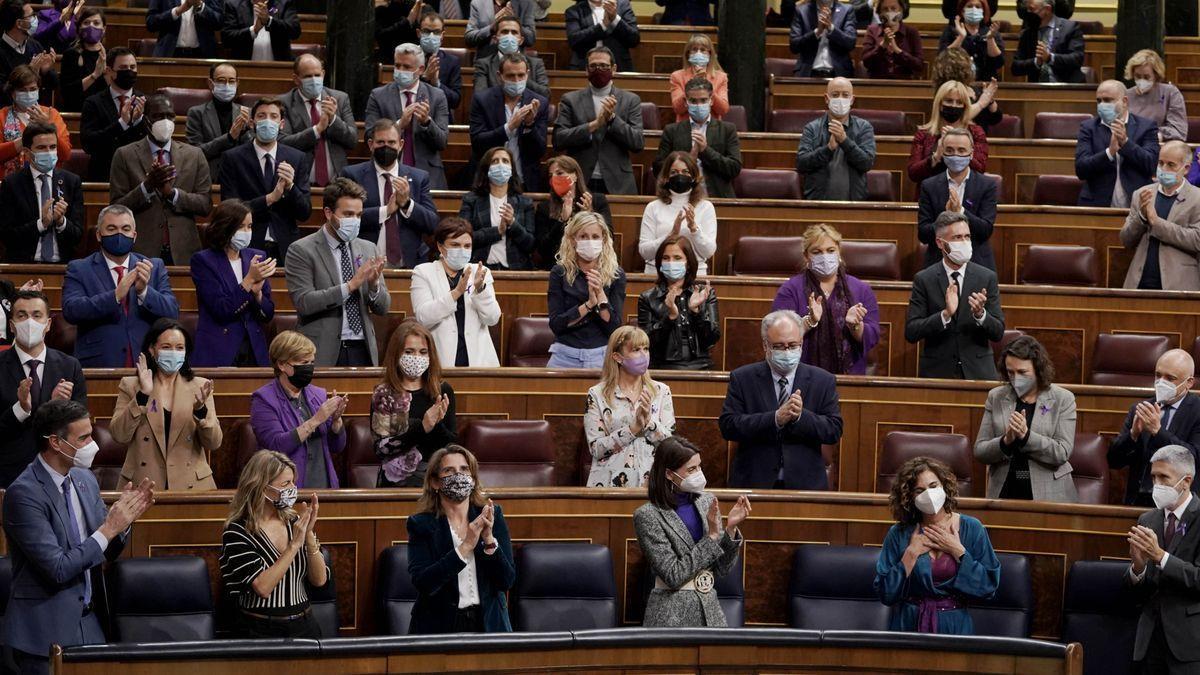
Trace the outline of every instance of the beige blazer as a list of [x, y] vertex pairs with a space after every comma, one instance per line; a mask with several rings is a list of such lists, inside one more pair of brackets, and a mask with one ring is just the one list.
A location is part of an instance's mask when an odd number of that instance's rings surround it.
[[145, 406], [137, 405], [136, 394], [140, 389], [137, 376], [126, 376], [120, 381], [117, 401], [110, 426], [114, 440], [127, 446], [127, 454], [121, 473], [122, 486], [125, 482], [139, 483], [143, 478], [150, 478], [159, 490], [217, 490], [206, 453], [217, 449], [222, 441], [222, 433], [211, 394], [206, 402], [207, 414], [203, 420], [196, 420], [192, 413], [196, 390], [208, 381], [198, 376], [187, 382], [182, 376], [177, 378], [173, 400], [170, 407], [172, 413], [169, 439], [165, 438], [163, 405], [153, 393]]
[[1197, 257], [1200, 252], [1200, 189], [1185, 181], [1176, 195], [1176, 202], [1172, 207], [1164, 227], [1151, 226], [1145, 219], [1138, 205], [1141, 194], [1147, 191], [1155, 192], [1159, 188], [1156, 182], [1137, 189], [1132, 197], [1130, 211], [1120, 233], [1121, 240], [1126, 249], [1137, 249], [1124, 281], [1124, 288], [1137, 288], [1144, 268], [1150, 234], [1159, 240], [1159, 262], [1163, 290], [1200, 290], [1200, 268]]
[[164, 225], [169, 235], [174, 265], [188, 265], [192, 255], [202, 248], [196, 218], [207, 216], [212, 207], [211, 191], [212, 183], [207, 160], [200, 149], [177, 140], [171, 142], [171, 160], [178, 174], [173, 185], [178, 191], [177, 200], [172, 201], [153, 194], [148, 201], [140, 187], [152, 165], [151, 145], [146, 137], [138, 141], [119, 148], [114, 155], [110, 173], [110, 203], [125, 205], [134, 212], [138, 234], [133, 250], [149, 257], [159, 257], [163, 242]]
[[[1073, 468], [1069, 461], [1073, 448], [1077, 414], [1074, 395], [1068, 390], [1053, 384], [1038, 394], [1027, 440], [1022, 451], [1028, 458], [1033, 500], [1076, 503], [1078, 498], [1072, 475]], [[1009, 472], [1011, 458], [1004, 454], [1000, 445], [1009, 418], [1016, 409], [1016, 395], [1011, 385], [1006, 383], [991, 389], [986, 401], [984, 413], [974, 447], [974, 454], [977, 460], [988, 466], [987, 498], [998, 498]]]

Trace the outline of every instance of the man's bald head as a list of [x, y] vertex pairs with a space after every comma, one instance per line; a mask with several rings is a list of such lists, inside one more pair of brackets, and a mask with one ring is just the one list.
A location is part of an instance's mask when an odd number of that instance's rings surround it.
[[1187, 394], [1193, 383], [1195, 365], [1192, 356], [1186, 351], [1182, 349], [1172, 349], [1163, 354], [1156, 363], [1155, 372], [1156, 387], [1159, 381], [1164, 381], [1175, 387], [1174, 395], [1165, 402], [1173, 404]]
[[835, 92], [847, 92], [851, 95], [853, 95], [853, 86], [850, 79], [843, 77], [834, 77], [828, 81], [826, 91], [827, 94], [832, 94]]

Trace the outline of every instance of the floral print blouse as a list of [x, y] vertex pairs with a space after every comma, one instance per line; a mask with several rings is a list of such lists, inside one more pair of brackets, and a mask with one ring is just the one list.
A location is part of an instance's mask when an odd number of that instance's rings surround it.
[[614, 390], [612, 402], [603, 399], [603, 383], [598, 383], [589, 389], [584, 420], [584, 427], [593, 463], [585, 485], [591, 487], [640, 487], [644, 485], [652, 464], [655, 445], [674, 433], [675, 421], [671, 392], [668, 386], [659, 382], [653, 382], [654, 391], [648, 423], [639, 435], [634, 436], [629, 428], [634, 422], [635, 401], [629, 400], [619, 388]]

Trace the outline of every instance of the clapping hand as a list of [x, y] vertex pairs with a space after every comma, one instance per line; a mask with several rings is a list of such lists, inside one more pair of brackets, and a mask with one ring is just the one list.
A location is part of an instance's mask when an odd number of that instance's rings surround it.
[[930, 158], [930, 162], [931, 166], [935, 166], [941, 163], [944, 155], [943, 136], [939, 135], [938, 139], [935, 145], [934, 151]]
[[631, 433], [635, 436], [639, 435], [643, 432], [650, 421], [652, 402], [650, 387], [643, 386], [643, 387], [634, 408], [634, 422], [630, 429]]
[[152, 275], [153, 267], [149, 259], [143, 258], [134, 268], [134, 285], [137, 293], [140, 294], [145, 291]]
[[[1131, 547], [1131, 552], [1136, 548], [1141, 552], [1143, 570], [1147, 561], [1160, 562], [1166, 552], [1159, 546], [1157, 534], [1150, 528], [1140, 525], [1135, 525], [1130, 530], [1127, 538]], [[1135, 571], [1139, 571], [1135, 563]]]
[[585, 271], [585, 275], [587, 280], [589, 293], [589, 299], [595, 306], [606, 302], [606, 298], [599, 274], [595, 269]]
[[212, 380], [207, 380], [194, 391], [193, 411], [198, 411], [206, 407], [208, 399], [212, 394], [214, 387]]
[[117, 303], [123, 302], [134, 285], [137, 277], [133, 270], [126, 270], [126, 273], [121, 277], [120, 281], [116, 284], [115, 297]]
[[65, 379], [60, 379], [56, 385], [51, 395], [51, 400], [70, 400], [73, 393], [73, 382]]
[[748, 518], [752, 510], [749, 499], [746, 495], [739, 495], [735, 504], [731, 509], [726, 519], [726, 533], [732, 538], [736, 533], [737, 527]]
[[833, 150], [847, 139], [844, 124], [839, 120], [829, 117], [828, 129], [830, 136], [829, 144], [829, 149]]
[[710, 282], [706, 279], [695, 287], [688, 302], [688, 308], [690, 312], [695, 313], [699, 312], [701, 308], [711, 295], [711, 287]]
[[818, 296], [814, 293], [810, 293], [808, 299], [808, 317], [809, 328], [815, 328], [820, 322], [823, 316], [823, 297]]
[[943, 312], [943, 319], [948, 321], [952, 319], [957, 312], [959, 303], [959, 288], [957, 283], [949, 283], [946, 290], [944, 299], [945, 305]]
[[486, 546], [494, 540], [493, 530], [494, 526], [494, 514], [495, 506], [490, 498], [487, 503], [483, 508], [479, 516], [482, 520], [483, 527], [480, 534], [480, 538]]
[[1152, 224], [1157, 220], [1157, 214], [1154, 205], [1154, 201], [1156, 192], [1150, 191], [1143, 191], [1138, 196], [1138, 207], [1140, 214], [1147, 223]]
[[17, 400], [23, 410], [27, 413], [32, 412], [31, 388], [32, 384], [31, 378], [24, 378], [19, 384], [17, 392]]
[[294, 183], [295, 173], [295, 168], [287, 161], [278, 163], [276, 172], [278, 183], [282, 185], [281, 193], [291, 189]]
[[504, 236], [508, 227], [512, 224], [515, 216], [515, 212], [511, 204], [506, 201], [499, 209], [500, 222], [498, 228], [500, 235]]
[[617, 12], [617, 4], [616, 0], [603, 0], [602, 4], [604, 15], [604, 20], [605, 24], [611, 23], [616, 18]]
[[332, 430], [336, 433], [340, 432], [342, 424], [342, 418], [344, 413], [348, 406], [349, 395], [339, 395], [335, 389], [332, 393], [331, 400], [336, 400], [337, 402], [330, 414], [329, 419], [331, 423]]
[[28, 110], [29, 120], [30, 123], [45, 124], [52, 124], [45, 107], [35, 104]]
[[1125, 123], [1115, 118], [1110, 124], [1112, 132], [1112, 141], [1118, 151], [1127, 141], [1127, 131]]
[[423, 417], [423, 427], [426, 433], [432, 432], [433, 428], [443, 420], [449, 409], [450, 402], [447, 394], [442, 394], [437, 401], [432, 404]]
[[35, 280], [28, 280], [22, 284], [19, 290], [26, 291], [43, 291], [43, 280], [39, 278]]
[[856, 331], [863, 326], [864, 320], [868, 312], [863, 303], [857, 303], [848, 309], [845, 319], [845, 324], [853, 330]]
[[36, 72], [40, 74], [44, 74], [53, 67], [57, 56], [54, 50], [50, 49], [49, 51], [43, 52], [36, 55], [32, 58], [29, 65]]
[[782, 427], [800, 417], [803, 411], [803, 398], [800, 390], [796, 389], [780, 406], [777, 410], [775, 416], [777, 426]]
[[1138, 403], [1135, 409], [1135, 428], [1140, 421], [1140, 429], [1134, 429], [1137, 431], [1144, 431], [1148, 433], [1152, 436], [1157, 435], [1161, 429], [1162, 409], [1155, 403], [1144, 401]]
[[141, 353], [136, 361], [135, 366], [140, 392], [148, 396], [152, 395], [153, 391], [153, 375], [148, 366], [145, 353]]
[[718, 540], [721, 535], [721, 516], [719, 504], [719, 500], [714, 496], [706, 515], [708, 536], [714, 540]]
[[323, 135], [336, 117], [337, 109], [337, 101], [331, 96], [326, 96], [320, 99], [320, 115], [316, 127], [318, 135]]
[[[592, 195], [590, 192], [584, 191], [580, 198], [580, 209], [583, 211], [592, 211], [593, 201]], [[574, 191], [574, 185], [572, 189]], [[564, 205], [566, 202], [564, 199]]]
[[469, 265], [461, 274], [457, 283], [451, 292], [453, 298], [456, 302], [460, 298], [467, 292], [470, 283], [471, 271]]
[[706, 135], [703, 131], [696, 130], [691, 131], [691, 140], [692, 142], [690, 154], [695, 158], [707, 148], [707, 142]]
[[393, 194], [392, 203], [397, 211], [408, 203], [411, 198], [411, 184], [407, 178], [393, 177], [391, 180], [393, 188]]
[[832, 26], [831, 11], [830, 7], [821, 6], [818, 11], [818, 31], [827, 31], [832, 30]]
[[111, 541], [124, 532], [154, 503], [154, 482], [145, 477], [135, 489], [132, 483], [127, 483], [118, 499], [110, 508], [103, 524], [100, 529], [101, 533]]
[[987, 301], [987, 293], [983, 289], [970, 295], [968, 299], [969, 304], [973, 317], [977, 320], [982, 319], [984, 315]]
[[256, 293], [261, 293], [264, 281], [272, 276], [276, 272], [277, 263], [274, 258], [261, 259], [262, 256], [255, 254], [250, 263], [246, 278], [250, 283], [250, 291]]
[[474, 274], [473, 275], [473, 285], [476, 293], [480, 293], [484, 290], [485, 282], [485, 276], [487, 269], [485, 265], [481, 262], [476, 265]]
[[955, 31], [957, 35], [961, 38], [965, 38], [968, 34], [962, 19], [961, 15], [955, 17], [954, 26]]
[[419, 125], [425, 125], [430, 120], [430, 104], [426, 101], [419, 101], [412, 106], [413, 110], [413, 116]]
[[293, 508], [296, 514], [296, 518], [293, 524], [293, 529], [300, 532], [302, 536], [296, 536], [290, 541], [288, 545], [294, 555], [298, 553], [307, 543], [313, 518], [315, 514], [313, 509], [309, 505], [302, 502], [297, 502]]
[[1017, 441], [1025, 437], [1026, 429], [1025, 415], [1019, 411], [1014, 410], [1010, 415], [1003, 437], [1003, 443], [1007, 445], [1012, 445]]
[[962, 205], [960, 196], [955, 190], [951, 189], [949, 192], [949, 196], [944, 210], [957, 213], [962, 210]]
[[682, 283], [669, 285], [664, 302], [667, 310], [669, 319], [673, 321], [677, 319], [679, 315], [679, 310], [677, 302], [683, 290]]
[[252, 124], [250, 117], [249, 107], [242, 107], [239, 113], [232, 123], [229, 133], [230, 137], [235, 140], [239, 139], [244, 131], [246, 131]]
[[[427, 58], [426, 65], [422, 78], [427, 82], [435, 85], [439, 84], [440, 78], [440, 58], [435, 54]], [[422, 3], [417, 2], [414, 6], [414, 8]]]
[[1042, 66], [1050, 60], [1050, 53], [1047, 43], [1039, 41], [1037, 44], [1035, 54], [1035, 60], [1038, 66]]

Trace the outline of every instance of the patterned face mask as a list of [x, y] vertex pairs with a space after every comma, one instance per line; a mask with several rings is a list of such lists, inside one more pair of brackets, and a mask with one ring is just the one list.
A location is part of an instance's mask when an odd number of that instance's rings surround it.
[[475, 486], [474, 480], [470, 474], [464, 473], [453, 473], [442, 478], [441, 494], [449, 500], [456, 503], [461, 502], [468, 498], [472, 492]]

